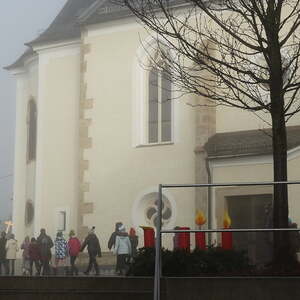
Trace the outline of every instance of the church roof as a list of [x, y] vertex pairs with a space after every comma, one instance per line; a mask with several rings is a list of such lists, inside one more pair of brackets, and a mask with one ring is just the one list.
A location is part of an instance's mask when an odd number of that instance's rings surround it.
[[[25, 44], [30, 47], [41, 44], [45, 44], [80, 38], [81, 34], [81, 26], [99, 23], [109, 21], [120, 19], [125, 17], [132, 16], [131, 12], [128, 8], [116, 4], [115, 0], [68, 0], [67, 2], [60, 12], [48, 28], [35, 39]], [[27, 50], [17, 61], [6, 68], [7, 69], [12, 69], [23, 65], [24, 56], [28, 56], [29, 51]], [[169, 0], [174, 2], [174, 4], [179, 5], [186, 4], [186, 0]]]
[[35, 54], [35, 53], [32, 48], [27, 48], [21, 56], [12, 64], [8, 66], [5, 66], [4, 69], [9, 70], [13, 69], [22, 68], [24, 66], [24, 62], [26, 58], [28, 58], [33, 55]]
[[[246, 156], [261, 155], [272, 154], [272, 136], [271, 129], [260, 130], [240, 131], [234, 132], [218, 133], [211, 137], [208, 141], [204, 147], [208, 155], [208, 158], [220, 158], [240, 156]], [[300, 126], [291, 126], [287, 128], [288, 151], [300, 145]]]
[[39, 36], [35, 39], [27, 44], [31, 46], [38, 44], [54, 42], [69, 39], [79, 38], [81, 34], [78, 18], [82, 12], [99, 0], [68, 0], [64, 7], [47, 29]]
[[[120, 19], [126, 17], [134, 15], [129, 9], [115, 0], [68, 0], [64, 7], [49, 27], [38, 37], [34, 40], [28, 43], [28, 45], [34, 45], [42, 43], [46, 43], [75, 38], [79, 38], [81, 34], [81, 25], [87, 25]], [[186, 0], [168, 0], [176, 6], [188, 5]]]

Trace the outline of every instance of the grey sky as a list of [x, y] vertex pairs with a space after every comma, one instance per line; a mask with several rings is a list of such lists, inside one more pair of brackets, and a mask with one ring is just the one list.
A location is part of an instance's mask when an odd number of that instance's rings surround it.
[[25, 49], [24, 43], [29, 41], [36, 37], [39, 33], [49, 25], [67, 0], [10, 0], [8, 1], [2, 1], [0, 23], [0, 34], [2, 47], [0, 53], [0, 108], [0, 201], [0, 221], [9, 218], [11, 213], [13, 177], [6, 177], [13, 174], [14, 140], [15, 110], [15, 83], [14, 78], [5, 71], [1, 67], [11, 64]]

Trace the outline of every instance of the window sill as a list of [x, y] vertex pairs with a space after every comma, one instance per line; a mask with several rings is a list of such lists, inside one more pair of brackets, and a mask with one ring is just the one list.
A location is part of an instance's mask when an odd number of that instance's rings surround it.
[[172, 141], [168, 142], [161, 142], [155, 143], [141, 144], [134, 146], [137, 148], [153, 147], [160, 146], [170, 145], [174, 145], [174, 142]]

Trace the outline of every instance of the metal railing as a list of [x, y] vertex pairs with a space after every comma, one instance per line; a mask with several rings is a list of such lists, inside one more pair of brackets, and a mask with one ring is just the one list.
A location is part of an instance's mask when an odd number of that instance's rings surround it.
[[217, 232], [266, 232], [289, 231], [300, 231], [300, 228], [273, 228], [243, 229], [214, 229], [174, 230], [162, 230], [162, 217], [163, 189], [182, 188], [197, 188], [230, 187], [253, 186], [266, 186], [271, 185], [273, 186], [282, 184], [291, 185], [295, 185], [300, 184], [300, 181], [283, 181], [281, 182], [254, 182], [236, 183], [196, 184], [160, 184], [158, 190], [159, 195], [158, 204], [158, 221], [156, 227], [155, 259], [154, 291], [154, 300], [160, 300], [160, 290], [161, 272], [162, 274], [161, 265], [161, 242], [163, 233], [176, 233], [191, 232], [189, 233], [202, 232], [214, 233]]

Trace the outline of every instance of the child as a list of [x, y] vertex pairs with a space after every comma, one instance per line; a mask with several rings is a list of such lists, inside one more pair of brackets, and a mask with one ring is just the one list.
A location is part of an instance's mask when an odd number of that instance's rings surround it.
[[29, 253], [29, 249], [30, 241], [29, 236], [26, 236], [21, 246], [22, 251], [23, 249], [22, 257], [23, 261], [22, 262], [22, 274], [25, 275], [29, 275], [30, 271], [30, 264]]
[[130, 228], [129, 237], [131, 244], [132, 253], [131, 255], [133, 258], [136, 257], [137, 253], [138, 239], [138, 235], [137, 237], [136, 232], [134, 228]]
[[40, 252], [39, 246], [36, 239], [33, 237], [29, 245], [29, 252], [30, 270], [30, 276], [32, 276], [33, 264], [35, 264], [36, 273], [39, 277], [41, 269], [40, 262], [41, 257]]
[[75, 264], [76, 259], [79, 253], [81, 248], [81, 244], [79, 240], [75, 235], [75, 234], [74, 230], [71, 230], [69, 234], [70, 239], [69, 237], [68, 245], [70, 258], [71, 270], [71, 275], [78, 275], [78, 270]]
[[69, 254], [68, 249], [68, 245], [61, 231], [57, 233], [57, 236], [54, 243], [55, 249], [55, 256], [54, 275], [58, 274], [57, 273], [58, 266], [59, 267], [64, 267], [66, 276], [68, 273], [68, 267], [66, 263], [67, 258]]

